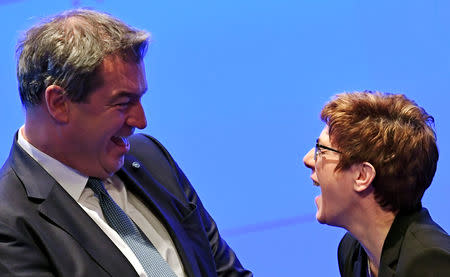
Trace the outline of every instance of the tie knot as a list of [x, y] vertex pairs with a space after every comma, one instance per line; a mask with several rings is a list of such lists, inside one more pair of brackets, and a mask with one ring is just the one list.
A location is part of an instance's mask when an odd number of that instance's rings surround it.
[[99, 195], [103, 194], [107, 194], [106, 190], [103, 184], [103, 181], [97, 178], [93, 177], [89, 177], [87, 184], [87, 186], [93, 190], [95, 194]]

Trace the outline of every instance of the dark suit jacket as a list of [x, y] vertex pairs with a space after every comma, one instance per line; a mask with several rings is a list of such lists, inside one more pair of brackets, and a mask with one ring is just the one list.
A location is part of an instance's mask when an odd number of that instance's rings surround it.
[[[59, 184], [17, 144], [15, 139], [9, 157], [0, 172], [0, 276], [130, 276], [138, 276], [133, 267], [114, 244]], [[250, 272], [242, 268], [234, 253], [220, 236], [215, 223], [203, 206], [188, 180], [162, 145], [153, 138], [142, 135], [135, 135], [130, 138], [131, 148], [130, 153], [126, 155], [124, 167], [117, 173], [131, 191], [141, 199], [166, 227], [174, 242], [188, 276], [253, 276]]]
[[[393, 276], [400, 277], [450, 277], [450, 238], [444, 230], [432, 220], [427, 210], [423, 207], [421, 210], [407, 215], [401, 214], [397, 215], [389, 231], [383, 246], [381, 257], [379, 272], [379, 277], [389, 277]], [[341, 241], [338, 250], [338, 259], [341, 276], [350, 277], [355, 277], [366, 276], [367, 262], [367, 255], [358, 241], [348, 232]]]

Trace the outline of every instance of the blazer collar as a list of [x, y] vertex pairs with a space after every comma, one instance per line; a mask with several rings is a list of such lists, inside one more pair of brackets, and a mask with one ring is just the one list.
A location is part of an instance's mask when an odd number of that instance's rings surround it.
[[[17, 144], [17, 132], [16, 134], [8, 160], [10, 165], [22, 183], [28, 197], [39, 200], [38, 209], [44, 220], [51, 222], [66, 232], [76, 240], [89, 254], [95, 261], [111, 275], [125, 276], [129, 276], [131, 272], [135, 272], [133, 267], [121, 252], [103, 232], [82, 209], [72, 197], [29, 155]], [[115, 258], [111, 259], [112, 254]], [[113, 254], [114, 250], [117, 254]]]
[[397, 266], [400, 253], [405, 236], [407, 230], [411, 223], [417, 219], [422, 213], [427, 213], [427, 209], [419, 207], [421, 208], [419, 210], [411, 213], [400, 213], [396, 216], [390, 229], [383, 245], [382, 254], [380, 263], [379, 276], [395, 276]]
[[[170, 192], [162, 185], [144, 168], [140, 166], [140, 160], [129, 154], [125, 156], [125, 164], [117, 174], [127, 185], [127, 188], [138, 196], [145, 196], [140, 198], [147, 206], [158, 218], [163, 223], [170, 235], [177, 249], [187, 276], [204, 276], [203, 269], [214, 263], [204, 263], [201, 270], [197, 259], [199, 255], [196, 252], [197, 247], [202, 247], [199, 245], [193, 245], [191, 236], [198, 235], [200, 226], [192, 226], [192, 220], [196, 215], [197, 209], [196, 204], [184, 202]], [[187, 234], [192, 231], [197, 234]]]
[[[8, 161], [11, 167], [21, 181], [29, 198], [40, 200], [39, 211], [45, 220], [53, 223], [73, 237], [91, 256], [99, 265], [112, 275], [123, 276], [130, 276], [130, 272], [135, 272], [133, 267], [112, 242], [82, 209], [70, 195], [29, 155], [17, 144], [17, 133], [16, 133]], [[202, 246], [192, 244], [190, 236], [186, 230], [193, 233], [200, 232], [196, 223], [191, 220], [196, 217], [197, 209], [195, 203], [189, 203], [181, 196], [172, 194], [145, 170], [136, 166], [137, 159], [130, 155], [125, 155], [125, 166], [117, 173], [126, 183], [129, 189], [136, 192], [136, 195], [146, 195], [142, 198], [166, 227], [173, 240], [180, 255], [187, 276], [202, 276], [204, 268], [207, 268], [209, 264], [214, 264], [214, 261], [203, 261], [203, 267], [200, 268], [196, 249]], [[118, 251], [114, 255], [112, 251]], [[144, 188], [141, 184], [146, 184]], [[116, 257], [111, 260], [111, 256]]]
[[10, 153], [8, 160], [11, 167], [22, 182], [26, 191], [28, 197], [43, 200], [47, 198], [54, 185], [58, 183], [38, 164], [38, 163], [21, 148], [17, 142], [17, 138], [18, 134], [16, 133]]

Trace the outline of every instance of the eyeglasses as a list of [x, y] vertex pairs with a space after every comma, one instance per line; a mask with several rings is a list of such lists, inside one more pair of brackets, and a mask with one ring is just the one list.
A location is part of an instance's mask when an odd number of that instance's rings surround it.
[[335, 149], [319, 144], [317, 140], [316, 142], [314, 154], [314, 161], [318, 160], [317, 159], [317, 157], [320, 152], [320, 148], [324, 149], [338, 153], [342, 154], [343, 153]]

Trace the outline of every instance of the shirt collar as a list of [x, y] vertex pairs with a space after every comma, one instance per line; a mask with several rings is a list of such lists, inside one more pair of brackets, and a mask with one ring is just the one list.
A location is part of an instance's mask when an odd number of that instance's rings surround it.
[[18, 144], [35, 160], [61, 185], [72, 198], [78, 202], [79, 199], [89, 177], [83, 175], [74, 169], [64, 164], [50, 156], [41, 151], [34, 146], [25, 139], [22, 133], [24, 129], [24, 125], [19, 129], [18, 136]]

